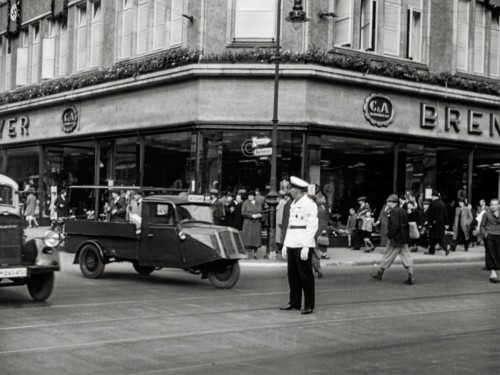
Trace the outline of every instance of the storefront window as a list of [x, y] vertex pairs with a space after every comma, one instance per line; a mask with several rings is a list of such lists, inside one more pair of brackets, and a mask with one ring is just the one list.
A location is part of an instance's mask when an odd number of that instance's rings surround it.
[[23, 147], [25, 148], [7, 149], [7, 158], [6, 165], [7, 163], [6, 173], [9, 177], [15, 180], [19, 185], [20, 191], [30, 187], [37, 190], [39, 181], [39, 147]]
[[492, 151], [481, 151], [475, 150], [473, 155], [474, 155], [472, 183], [472, 203], [474, 206], [478, 204], [480, 199], [486, 199], [488, 205], [490, 199], [499, 197], [499, 180], [500, 158], [500, 153]]
[[138, 137], [131, 137], [127, 138], [120, 138], [116, 140], [115, 163], [115, 169], [114, 184], [115, 186], [122, 185], [139, 185], [140, 146], [140, 141]]
[[145, 155], [144, 178], [144, 186], [165, 187], [187, 191], [190, 187], [190, 181], [195, 178], [192, 175], [193, 162], [195, 153], [191, 153], [192, 144], [194, 135], [190, 132], [145, 136]]
[[[49, 216], [49, 209], [51, 197], [51, 191], [56, 191], [60, 193], [61, 189], [67, 189], [75, 185], [94, 185], [95, 148], [94, 141], [63, 144], [46, 147], [44, 177], [47, 182], [44, 194], [46, 199], [46, 203], [44, 207], [44, 216]], [[82, 215], [85, 209], [92, 207], [92, 201], [91, 197], [82, 195], [84, 190], [76, 189], [71, 192], [71, 207], [75, 215]]]
[[[271, 131], [204, 131], [201, 135], [201, 157], [200, 162], [201, 184], [201, 192], [207, 192], [211, 188], [215, 187], [222, 191], [230, 191], [235, 193], [242, 188], [248, 190], [257, 188], [261, 190], [262, 195], [266, 195], [270, 188]], [[288, 179], [290, 175], [301, 175], [302, 161], [302, 132], [278, 132], [277, 177], [278, 189], [280, 181], [284, 178]]]
[[387, 142], [330, 136], [321, 136], [320, 183], [322, 191], [326, 198], [332, 214], [338, 214], [344, 224], [350, 207], [356, 207], [358, 197], [366, 196], [369, 204], [377, 216], [387, 197], [393, 192], [394, 166], [394, 143]]

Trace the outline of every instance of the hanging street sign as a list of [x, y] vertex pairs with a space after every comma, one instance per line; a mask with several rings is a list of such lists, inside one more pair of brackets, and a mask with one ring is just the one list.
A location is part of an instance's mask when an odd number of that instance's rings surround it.
[[259, 137], [252, 137], [252, 144], [254, 148], [256, 148], [260, 146], [264, 146], [269, 144], [270, 142], [271, 144], [271, 139], [267, 137], [257, 138]]
[[272, 155], [272, 148], [270, 147], [266, 147], [268, 148], [263, 148], [255, 149], [254, 152], [254, 156], [258, 157], [261, 156], [267, 156]]

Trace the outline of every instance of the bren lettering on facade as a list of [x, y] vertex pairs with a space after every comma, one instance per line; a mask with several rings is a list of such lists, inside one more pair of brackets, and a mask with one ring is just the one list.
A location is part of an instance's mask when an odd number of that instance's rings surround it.
[[[282, 190], [289, 186], [288, 177], [294, 175], [319, 185], [328, 202], [328, 209], [344, 222], [357, 197], [364, 196], [378, 213], [388, 194], [395, 192], [422, 196], [430, 189], [438, 189], [449, 203], [464, 195], [472, 202], [498, 196], [500, 159], [500, 0], [0, 0], [0, 173], [8, 175], [25, 188], [34, 186], [41, 204], [40, 219], [48, 218], [51, 192], [75, 185], [134, 185], [164, 187], [201, 194], [213, 189], [235, 192], [257, 188], [265, 195], [270, 187], [272, 154], [277, 158], [277, 179]], [[105, 198], [99, 197], [99, 206], [91, 207], [93, 195], [72, 196], [72, 209], [78, 215], [91, 208], [101, 210]], [[289, 23], [294, 7], [307, 13], [307, 22]], [[273, 109], [277, 109], [278, 144], [272, 148]], [[275, 63], [279, 60], [279, 87], [275, 94]], [[278, 29], [281, 57], [275, 57]]]

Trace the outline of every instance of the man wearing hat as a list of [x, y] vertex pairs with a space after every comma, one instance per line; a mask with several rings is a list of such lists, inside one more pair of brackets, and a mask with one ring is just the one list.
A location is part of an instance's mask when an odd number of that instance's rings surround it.
[[315, 246], [315, 236], [318, 226], [317, 205], [304, 193], [308, 186], [307, 182], [292, 175], [290, 182], [290, 188], [289, 193], [293, 201], [290, 206], [290, 210], [287, 228], [282, 251], [283, 257], [287, 257], [287, 262], [288, 280], [290, 288], [289, 303], [279, 308], [283, 310], [301, 309], [302, 291], [304, 294], [304, 307], [301, 311], [302, 314], [309, 314], [313, 312], [315, 304], [314, 278], [311, 259]]
[[450, 254], [448, 247], [444, 242], [444, 238], [446, 226], [448, 220], [447, 209], [445, 203], [441, 199], [438, 191], [435, 189], [432, 193], [432, 199], [427, 212], [429, 235], [429, 251], [424, 254], [434, 255], [436, 244], [440, 244], [446, 255]]
[[210, 206], [212, 209], [214, 217], [214, 224], [219, 225], [223, 225], [225, 221], [225, 212], [223, 203], [218, 199], [218, 190], [214, 188], [212, 188], [209, 193], [210, 193]]
[[395, 194], [391, 194], [387, 200], [387, 204], [390, 209], [388, 215], [389, 219], [388, 226], [388, 231], [387, 235], [389, 242], [384, 253], [381, 261], [380, 268], [376, 274], [371, 274], [372, 277], [381, 281], [382, 279], [384, 271], [390, 267], [398, 254], [403, 265], [408, 271], [408, 277], [405, 283], [409, 285], [413, 285], [415, 281], [413, 274], [413, 262], [408, 248], [409, 236], [408, 216], [405, 210], [398, 206], [399, 202], [398, 196]]

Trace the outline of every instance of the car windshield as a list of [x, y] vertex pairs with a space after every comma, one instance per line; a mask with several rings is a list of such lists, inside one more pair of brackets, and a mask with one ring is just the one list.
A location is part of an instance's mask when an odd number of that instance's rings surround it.
[[192, 220], [203, 221], [213, 223], [213, 217], [211, 208], [207, 205], [184, 204], [182, 205], [178, 205], [177, 208], [180, 220]]
[[13, 190], [11, 186], [5, 185], [0, 185], [0, 205], [8, 205], [12, 206], [13, 204]]

